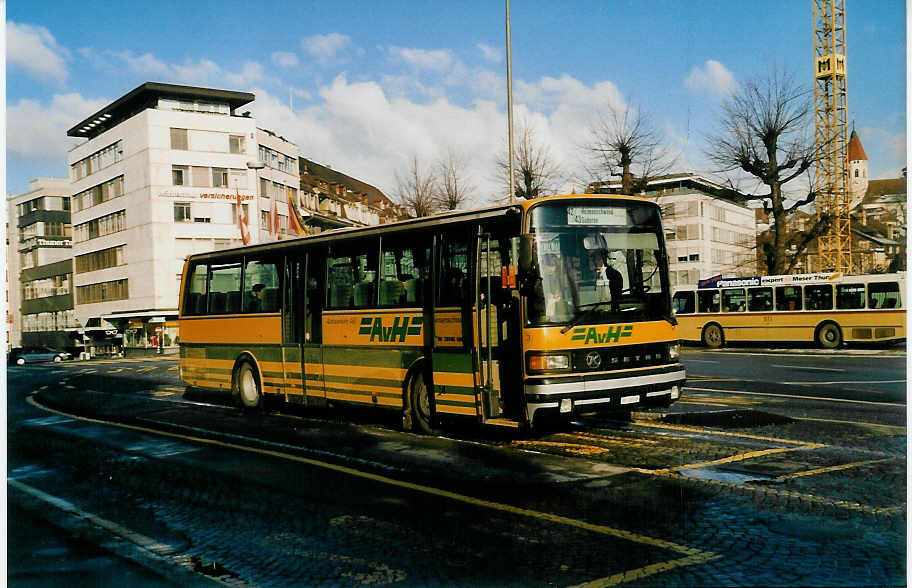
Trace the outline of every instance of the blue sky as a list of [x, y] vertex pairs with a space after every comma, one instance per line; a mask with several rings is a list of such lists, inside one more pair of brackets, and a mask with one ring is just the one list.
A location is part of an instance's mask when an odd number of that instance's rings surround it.
[[[252, 9], [249, 2], [139, 2], [127, 7], [121, 2], [7, 4], [7, 192], [22, 193], [31, 177], [67, 175], [66, 151], [75, 143], [64, 134], [73, 124], [147, 80], [254, 92], [258, 98], [251, 108], [261, 125], [297, 142], [304, 156], [364, 180], [391, 194], [413, 155], [426, 167], [452, 149], [463, 158], [482, 203], [498, 192], [494, 159], [504, 150], [506, 126], [503, 2], [338, 2], [331, 3], [275, 2]], [[760, 4], [725, 1], [650, 1], [555, 2], [512, 0], [512, 23], [515, 118], [527, 120], [568, 176], [581, 178], [588, 129], [601, 112], [630, 105], [646, 110], [678, 156], [678, 171], [711, 172], [704, 160], [705, 135], [713, 130], [722, 96], [741, 81], [776, 68], [788, 70], [810, 88], [812, 55], [812, 2], [771, 0]], [[906, 160], [905, 7], [901, 0], [847, 1], [849, 115], [868, 153], [871, 177], [897, 177]]]

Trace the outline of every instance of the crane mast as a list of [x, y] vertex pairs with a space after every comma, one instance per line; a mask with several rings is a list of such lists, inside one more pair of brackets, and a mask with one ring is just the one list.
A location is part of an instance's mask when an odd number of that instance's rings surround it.
[[819, 269], [849, 273], [852, 269], [850, 214], [850, 197], [848, 186], [847, 146], [848, 142], [847, 109], [845, 22], [845, 0], [812, 0], [814, 16], [814, 80], [815, 144], [819, 155], [815, 187], [818, 219], [825, 214], [830, 215], [831, 221], [828, 231], [818, 237]]

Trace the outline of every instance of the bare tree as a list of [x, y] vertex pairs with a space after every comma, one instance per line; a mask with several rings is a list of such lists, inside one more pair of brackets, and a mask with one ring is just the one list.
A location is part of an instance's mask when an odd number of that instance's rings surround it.
[[433, 175], [422, 170], [417, 156], [413, 156], [408, 170], [404, 175], [396, 174], [397, 186], [396, 196], [399, 204], [405, 208], [412, 215], [419, 217], [428, 216], [438, 211], [438, 205], [435, 197], [436, 189], [436, 183]]
[[[829, 215], [823, 214], [804, 231], [790, 231], [787, 222], [790, 215], [800, 207], [813, 202], [817, 196], [811, 175], [823, 147], [815, 144], [813, 133], [813, 109], [810, 91], [796, 84], [792, 75], [780, 71], [746, 82], [723, 105], [717, 132], [708, 136], [707, 157], [723, 173], [729, 174], [729, 185], [735, 185], [731, 174], [748, 174], [764, 185], [767, 192], [758, 196], [763, 199], [764, 212], [772, 217], [770, 239], [761, 241], [759, 246], [769, 274], [789, 273], [816, 237], [827, 230], [831, 220]], [[806, 181], [798, 181], [793, 185], [801, 185], [801, 195], [795, 199], [785, 185], [806, 175]]]
[[641, 109], [627, 106], [622, 109], [611, 108], [607, 114], [600, 115], [598, 120], [590, 130], [590, 140], [583, 148], [591, 154], [592, 163], [589, 173], [600, 181], [608, 181], [611, 176], [621, 176], [622, 194], [632, 194], [644, 191], [650, 180], [671, 170], [675, 163], [670, 151], [664, 144], [664, 137], [656, 128], [650, 116]]
[[475, 187], [468, 182], [465, 158], [450, 149], [444, 157], [439, 160], [436, 165], [436, 190], [435, 199], [437, 207], [443, 210], [457, 210], [468, 203]]
[[[534, 131], [528, 120], [524, 118], [515, 134], [514, 155], [514, 197], [521, 199], [532, 199], [556, 193], [564, 177], [560, 166], [555, 163], [547, 146], [539, 144], [536, 140]], [[498, 175], [504, 183], [504, 193], [509, 194], [510, 177], [509, 170], [509, 149], [505, 146], [502, 153], [496, 160]]]

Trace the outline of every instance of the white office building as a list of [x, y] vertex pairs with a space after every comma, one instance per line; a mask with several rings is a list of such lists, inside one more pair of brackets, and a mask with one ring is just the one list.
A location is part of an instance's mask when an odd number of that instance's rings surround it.
[[[78, 320], [94, 338], [95, 353], [115, 352], [122, 340], [110, 334], [116, 329], [127, 349], [157, 347], [176, 348], [178, 335], [176, 321], [180, 279], [184, 257], [192, 253], [242, 245], [238, 214], [247, 219], [251, 243], [276, 237], [262, 225], [274, 207], [287, 215], [286, 191], [298, 191], [297, 146], [266, 131], [258, 130], [252, 117], [237, 110], [254, 100], [254, 94], [147, 82], [72, 127], [66, 134], [87, 139], [68, 153], [71, 176], [75, 311]], [[266, 154], [265, 168], [259, 169], [247, 165], [260, 160]]]
[[[661, 207], [669, 259], [669, 273], [672, 286], [696, 285], [698, 280], [720, 275], [731, 277], [756, 275], [756, 224], [753, 210], [747, 206], [748, 196], [715, 183], [695, 174], [675, 174], [656, 178], [648, 182], [647, 190], [639, 195], [655, 200]], [[593, 184], [590, 188], [601, 192], [620, 193], [620, 182]]]

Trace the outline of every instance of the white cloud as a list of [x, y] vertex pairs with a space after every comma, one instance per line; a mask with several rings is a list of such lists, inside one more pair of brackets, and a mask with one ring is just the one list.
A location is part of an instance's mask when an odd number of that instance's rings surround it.
[[707, 60], [702, 67], [693, 67], [685, 81], [685, 86], [689, 91], [700, 94], [710, 94], [722, 96], [730, 95], [736, 88], [736, 84], [733, 73], [719, 62], [714, 60]]
[[459, 63], [450, 50], [431, 50], [415, 48], [408, 48], [392, 46], [388, 50], [389, 56], [395, 60], [403, 62], [410, 66], [420, 70], [429, 70], [437, 72], [446, 72]]
[[82, 140], [66, 137], [66, 131], [90, 115], [104, 107], [110, 101], [106, 99], [87, 99], [76, 93], [70, 94], [54, 95], [49, 104], [43, 104], [38, 101], [24, 99], [7, 107], [7, 148], [10, 153], [15, 154], [28, 161], [60, 163], [66, 161], [67, 153], [70, 148]]
[[341, 53], [351, 46], [351, 38], [347, 35], [333, 32], [325, 35], [315, 35], [302, 39], [302, 46], [307, 53], [319, 63], [325, 65], [341, 59]]
[[62, 85], [68, 76], [67, 68], [65, 62], [69, 57], [69, 51], [65, 48], [58, 45], [54, 37], [46, 27], [19, 23], [9, 21], [6, 26], [6, 49], [7, 63], [12, 66], [23, 70], [30, 76], [41, 81]]
[[484, 43], [478, 43], [476, 46], [481, 53], [483, 58], [488, 61], [494, 63], [500, 63], [503, 59], [503, 53], [501, 49], [493, 47]]
[[201, 86], [214, 86], [221, 87], [229, 85], [235, 88], [247, 89], [266, 79], [263, 66], [257, 62], [249, 61], [244, 63], [240, 71], [231, 71], [225, 69], [210, 59], [202, 58], [196, 61], [187, 61], [182, 64], [168, 64], [149, 52], [137, 55], [128, 50], [99, 52], [85, 48], [79, 50], [79, 54], [97, 68], [112, 72], [121, 72], [125, 66], [128, 71], [146, 80]]
[[295, 53], [278, 51], [272, 53], [271, 58], [273, 63], [279, 67], [284, 68], [292, 68], [297, 67], [299, 63], [298, 57]]

